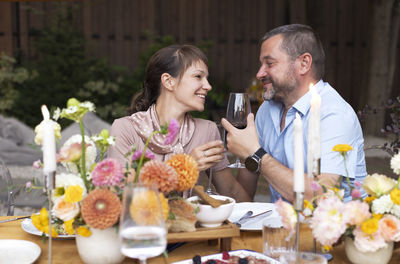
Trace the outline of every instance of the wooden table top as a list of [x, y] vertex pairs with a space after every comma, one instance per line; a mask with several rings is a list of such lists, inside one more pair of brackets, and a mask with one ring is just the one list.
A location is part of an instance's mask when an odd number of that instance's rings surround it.
[[[148, 260], [148, 264], [154, 264], [173, 263], [173, 262], [192, 258], [196, 254], [204, 256], [205, 255], [214, 254], [219, 252], [219, 245], [210, 243], [206, 241], [195, 241], [189, 242], [169, 253], [168, 261], [161, 257], [152, 258]], [[5, 223], [0, 223], [0, 239], [14, 239], [27, 240], [35, 243], [40, 247], [42, 251], [37, 263], [47, 263], [48, 248], [47, 243], [43, 244], [40, 236], [36, 236], [25, 232], [21, 227], [21, 220]], [[74, 239], [67, 239], [65, 240], [53, 240], [53, 248], [52, 263], [83, 263], [79, 257]], [[243, 249], [250, 249], [258, 252], [262, 252], [262, 236], [261, 231], [241, 231], [240, 236], [232, 238], [232, 250]], [[300, 231], [300, 250], [305, 251], [311, 251], [313, 242], [312, 238], [311, 231], [307, 226], [303, 225]], [[331, 252], [333, 255], [333, 260], [328, 263], [335, 264], [350, 263], [345, 254], [343, 244], [335, 247]], [[395, 248], [390, 264], [400, 263], [400, 248]], [[123, 263], [137, 263], [132, 259], [126, 258]], [[15, 218], [8, 216], [0, 216], [0, 220]]]

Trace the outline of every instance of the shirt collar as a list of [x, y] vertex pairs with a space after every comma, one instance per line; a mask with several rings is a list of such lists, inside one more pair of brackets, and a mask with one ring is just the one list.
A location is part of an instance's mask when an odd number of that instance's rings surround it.
[[[299, 99], [296, 102], [292, 107], [296, 109], [297, 111], [301, 113], [301, 116], [303, 116], [309, 111], [310, 107], [311, 94], [309, 90], [306, 94], [305, 94]], [[322, 80], [320, 80], [314, 85], [318, 93], [320, 94], [323, 86], [323, 84]]]

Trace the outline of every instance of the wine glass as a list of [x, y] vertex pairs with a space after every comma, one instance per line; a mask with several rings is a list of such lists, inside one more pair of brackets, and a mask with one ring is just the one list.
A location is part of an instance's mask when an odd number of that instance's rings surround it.
[[[247, 116], [251, 111], [251, 107], [249, 97], [247, 93], [230, 93], [227, 109], [226, 115], [226, 119], [235, 127], [239, 129], [244, 129], [247, 125]], [[245, 168], [244, 164], [241, 163], [239, 158], [237, 157], [235, 163], [228, 165], [229, 168]]]
[[[208, 186], [205, 192], [209, 195], [219, 195], [219, 193], [218, 193], [212, 189], [212, 182], [213, 170], [211, 166], [208, 170]], [[223, 127], [219, 122], [217, 125], [217, 126], [221, 139], [222, 142], [224, 142], [224, 135], [225, 131]]]
[[152, 257], [158, 256], [165, 251], [167, 245], [165, 224], [161, 205], [158, 192], [155, 188], [151, 188], [141, 184], [136, 184], [132, 185], [127, 185], [124, 189], [122, 205], [122, 210], [120, 219], [119, 234], [121, 241], [121, 252], [127, 257], [139, 259], [141, 264], [146, 264], [146, 259]]

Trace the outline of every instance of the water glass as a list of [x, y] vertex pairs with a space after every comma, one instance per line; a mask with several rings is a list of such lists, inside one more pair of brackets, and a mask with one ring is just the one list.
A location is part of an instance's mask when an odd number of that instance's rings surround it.
[[119, 234], [121, 241], [121, 253], [128, 257], [139, 259], [141, 264], [145, 264], [147, 258], [157, 256], [164, 252], [167, 243], [166, 236], [166, 231], [163, 214], [158, 191], [141, 184], [136, 184], [132, 185], [127, 185], [124, 189], [120, 222]]
[[279, 259], [280, 255], [287, 252], [294, 252], [295, 248], [295, 234], [290, 234], [290, 232], [283, 227], [280, 217], [271, 217], [264, 220], [263, 223], [262, 239], [263, 243], [263, 253], [268, 256], [275, 259]]
[[281, 264], [327, 264], [327, 262], [326, 258], [322, 255], [317, 254], [310, 252], [288, 252], [281, 254], [279, 260]]

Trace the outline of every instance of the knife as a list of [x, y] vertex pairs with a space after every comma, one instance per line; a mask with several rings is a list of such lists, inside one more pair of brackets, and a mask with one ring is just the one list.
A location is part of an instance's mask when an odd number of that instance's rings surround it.
[[25, 217], [21, 217], [13, 218], [5, 220], [1, 220], [0, 223], [4, 223], [13, 221], [20, 220], [32, 217], [30, 216], [23, 216]]
[[240, 224], [239, 221], [235, 223], [238, 227], [241, 227], [241, 225], [250, 220], [256, 218], [260, 216], [264, 216], [265, 217], [271, 214], [272, 214], [272, 210], [269, 210], [262, 212], [258, 214], [248, 217], [247, 218], [240, 221]]

